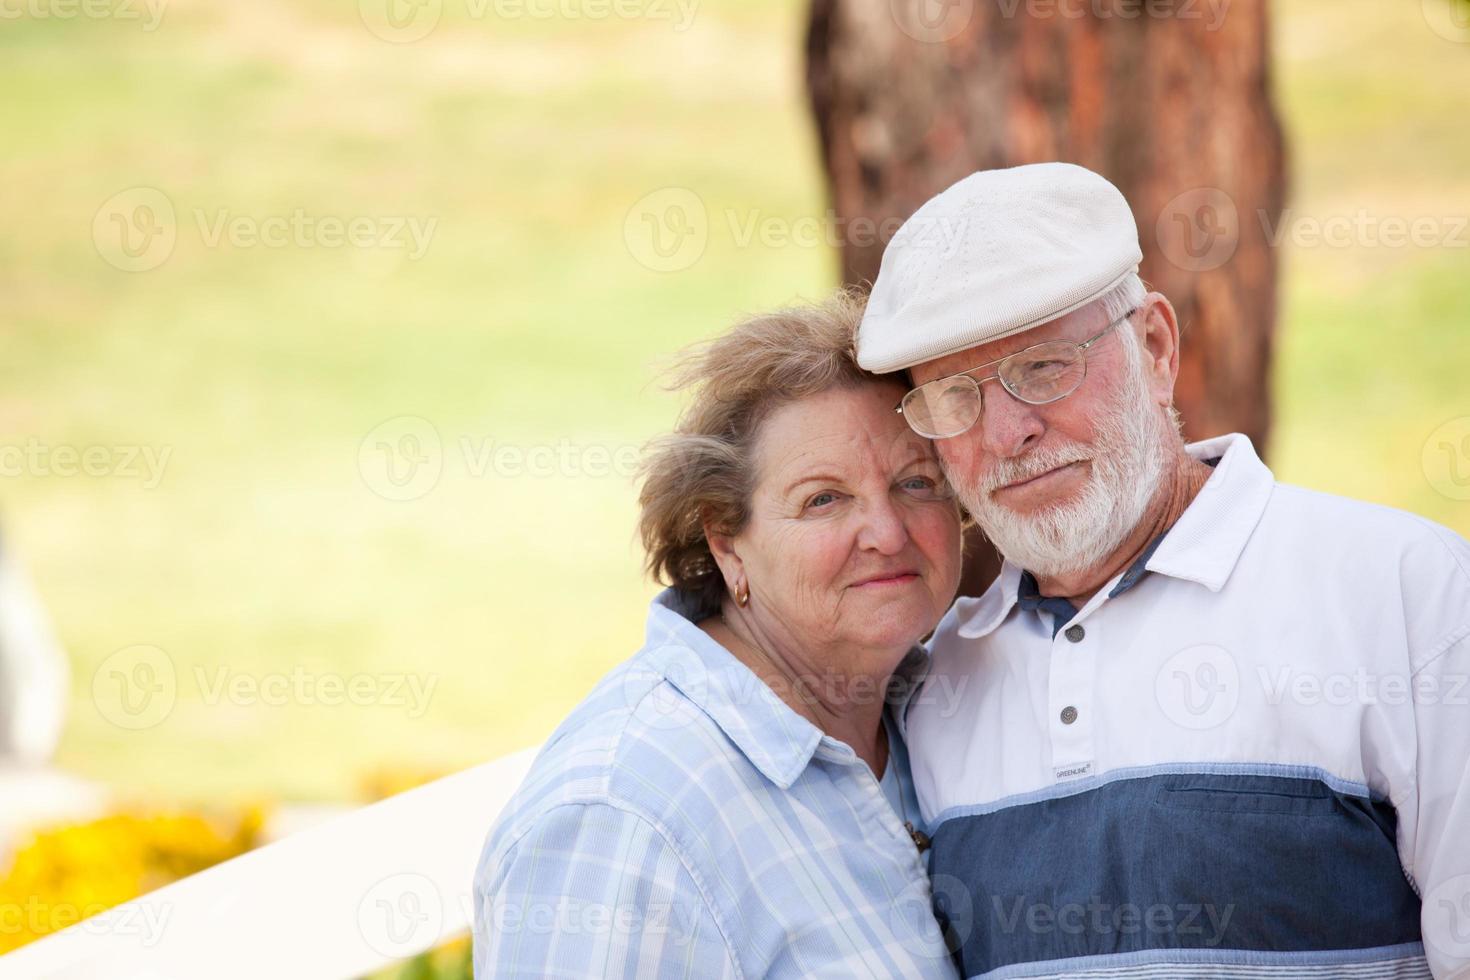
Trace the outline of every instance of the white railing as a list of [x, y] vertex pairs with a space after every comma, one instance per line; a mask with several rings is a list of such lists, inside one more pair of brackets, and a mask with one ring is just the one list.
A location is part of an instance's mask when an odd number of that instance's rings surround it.
[[432, 948], [467, 931], [472, 921], [471, 880], [487, 831], [529, 769], [535, 750], [528, 750], [437, 781], [303, 831], [169, 885], [0, 958], [0, 980], [342, 980], [363, 975]]

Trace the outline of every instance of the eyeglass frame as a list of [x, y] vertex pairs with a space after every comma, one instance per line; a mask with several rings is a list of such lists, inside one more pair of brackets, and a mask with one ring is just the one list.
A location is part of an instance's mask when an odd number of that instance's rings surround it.
[[[975, 384], [976, 392], [981, 398], [981, 408], [972, 422], [964, 429], [949, 436], [930, 436], [914, 431], [925, 439], [954, 438], [970, 430], [983, 417], [983, 383], [992, 380], [998, 380], [1007, 394], [1024, 404], [1033, 405], [1043, 405], [1055, 403], [1075, 393], [1086, 380], [1087, 352], [1091, 346], [1113, 329], [1140, 311], [1143, 307], [1137, 307], [1103, 327], [1097, 334], [1084, 341], [1072, 344], [1082, 356], [1083, 373], [1076, 386], [1064, 393], [1042, 401], [1029, 401], [1012, 390], [1001, 376], [999, 366], [995, 373], [979, 379], [970, 377], [973, 373], [1049, 345], [1069, 342], [1062, 340], [1044, 341], [967, 370], [932, 380], [907, 391], [893, 411], [903, 416], [903, 405], [911, 395], [925, 387], [965, 376]], [[905, 421], [913, 429], [912, 422], [905, 416]]]

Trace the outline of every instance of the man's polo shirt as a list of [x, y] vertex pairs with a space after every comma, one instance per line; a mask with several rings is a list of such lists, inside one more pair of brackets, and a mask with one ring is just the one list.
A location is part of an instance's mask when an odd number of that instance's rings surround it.
[[1042, 596], [1010, 562], [983, 597], [959, 600], [931, 638], [932, 668], [904, 714], [919, 804], [933, 841], [931, 867], [937, 904], [967, 977], [1430, 977], [1470, 976], [1470, 546], [1447, 529], [1406, 513], [1276, 483], [1246, 437], [1234, 434], [1187, 447], [1195, 458], [1219, 461], [1198, 497], [1141, 561], [1102, 587], [1081, 609]]

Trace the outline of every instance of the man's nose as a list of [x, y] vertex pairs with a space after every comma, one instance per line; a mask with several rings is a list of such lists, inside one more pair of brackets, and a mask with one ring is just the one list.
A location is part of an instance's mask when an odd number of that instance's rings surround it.
[[999, 458], [1013, 458], [1029, 450], [1044, 435], [1045, 427], [1035, 407], [1014, 397], [996, 381], [984, 385], [982, 414], [975, 427], [979, 430], [981, 447], [986, 453]]

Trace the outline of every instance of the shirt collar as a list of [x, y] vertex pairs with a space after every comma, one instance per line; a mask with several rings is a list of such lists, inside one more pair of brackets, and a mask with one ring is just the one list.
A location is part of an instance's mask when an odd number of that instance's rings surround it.
[[[1258, 457], [1248, 436], [1235, 433], [1187, 445], [1186, 451], [1197, 460], [1220, 459], [1208, 481], [1172, 527], [1152, 544], [1152, 555], [1145, 555], [1144, 570], [1198, 583], [1216, 592], [1223, 588], [1260, 519], [1275, 483], [1273, 474]], [[958, 635], [965, 638], [980, 638], [997, 629], [1018, 601], [1023, 571], [1008, 560], [1003, 562], [999, 577], [981, 598], [957, 600]], [[1131, 587], [1142, 574], [1135, 563], [1123, 576]], [[1110, 588], [1112, 595], [1124, 589]]]
[[[789, 789], [825, 743], [832, 749], [833, 757], [849, 762], [858, 758], [851, 748], [830, 737], [787, 705], [764, 681], [694, 623], [700, 615], [699, 601], [692, 594], [669, 588], [657, 595], [650, 605], [642, 664], [656, 671], [711, 720], [764, 776], [783, 789]], [[890, 684], [889, 701], [893, 704], [918, 685], [930, 662], [926, 649], [915, 645], [899, 665]]]

